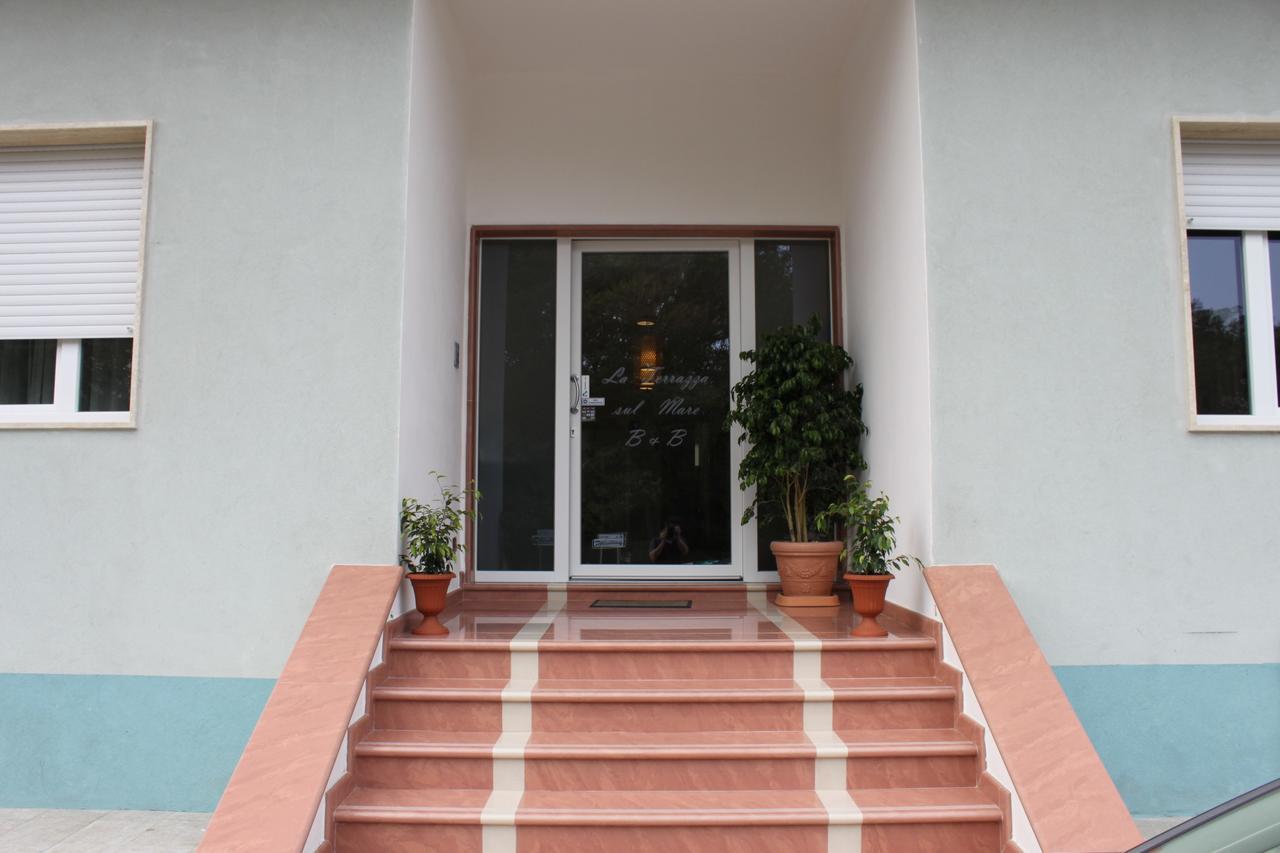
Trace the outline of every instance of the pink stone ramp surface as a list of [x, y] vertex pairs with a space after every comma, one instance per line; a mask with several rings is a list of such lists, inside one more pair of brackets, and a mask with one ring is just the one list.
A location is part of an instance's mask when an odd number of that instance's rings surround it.
[[1034, 831], [1044, 853], [1109, 853], [1127, 850], [1143, 840], [1047, 662], [994, 566], [936, 566], [926, 570], [925, 577]]
[[296, 851], [302, 849], [327, 787], [329, 776], [384, 626], [403, 572], [398, 566], [334, 566], [324, 586], [215, 811], [199, 849], [203, 853], [231, 851]]

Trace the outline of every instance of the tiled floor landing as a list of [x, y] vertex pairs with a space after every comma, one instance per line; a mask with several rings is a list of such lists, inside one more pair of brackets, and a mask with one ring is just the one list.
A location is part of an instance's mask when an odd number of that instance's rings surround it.
[[0, 809], [0, 850], [4, 853], [189, 853], [197, 848], [210, 817], [207, 813], [141, 811], [102, 811], [86, 810]]

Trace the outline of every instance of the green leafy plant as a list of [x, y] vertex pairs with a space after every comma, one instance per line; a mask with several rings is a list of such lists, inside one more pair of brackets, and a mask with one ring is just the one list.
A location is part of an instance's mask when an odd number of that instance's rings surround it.
[[758, 513], [767, 519], [780, 509], [792, 542], [809, 542], [816, 532], [814, 508], [825, 507], [841, 493], [844, 475], [865, 468], [859, 448], [861, 436], [867, 431], [861, 419], [862, 386], [850, 392], [842, 383], [852, 361], [845, 349], [819, 338], [820, 325], [816, 317], [809, 322], [765, 336], [756, 350], [741, 353], [743, 359], [754, 364], [754, 369], [732, 388], [734, 406], [727, 419], [743, 428], [739, 441], [749, 445], [737, 473], [742, 488], [756, 487], [756, 498], [742, 516], [743, 525]]
[[409, 573], [443, 574], [452, 572], [455, 559], [465, 548], [460, 539], [464, 521], [475, 518], [475, 510], [463, 508], [467, 497], [478, 500], [481, 494], [473, 488], [465, 489], [444, 484], [444, 476], [432, 470], [440, 493], [439, 500], [433, 505], [424, 504], [413, 498], [403, 498], [400, 519], [400, 525], [404, 551], [399, 558], [401, 563]]
[[896, 546], [895, 527], [901, 520], [889, 515], [889, 500], [882, 491], [875, 499], [870, 496], [871, 482], [859, 482], [855, 476], [850, 475], [845, 478], [847, 489], [846, 496], [820, 513], [817, 518], [817, 527], [823, 531], [840, 526], [846, 530], [846, 545], [844, 554], [848, 573], [862, 575], [882, 575], [901, 570], [911, 564], [922, 565], [917, 557], [901, 554], [890, 556]]

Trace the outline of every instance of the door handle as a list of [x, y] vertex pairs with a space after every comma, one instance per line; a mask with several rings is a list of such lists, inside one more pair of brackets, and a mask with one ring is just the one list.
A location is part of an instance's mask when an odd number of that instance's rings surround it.
[[582, 395], [581, 391], [580, 378], [577, 374], [571, 374], [570, 378], [571, 388], [571, 399], [570, 414], [576, 414], [579, 412]]

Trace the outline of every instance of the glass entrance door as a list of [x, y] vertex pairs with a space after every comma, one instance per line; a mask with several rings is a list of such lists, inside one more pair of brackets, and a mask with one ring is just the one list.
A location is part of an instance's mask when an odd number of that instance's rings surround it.
[[741, 578], [741, 495], [734, 476], [737, 454], [726, 425], [730, 387], [739, 375], [738, 282], [738, 243], [636, 241], [628, 243], [582, 243], [574, 245], [572, 340], [570, 569], [572, 577], [647, 578]]

